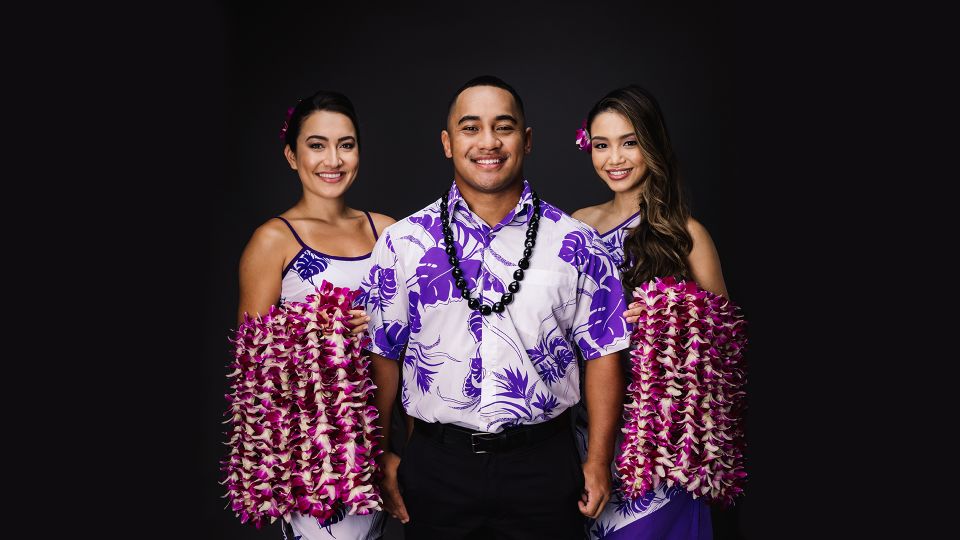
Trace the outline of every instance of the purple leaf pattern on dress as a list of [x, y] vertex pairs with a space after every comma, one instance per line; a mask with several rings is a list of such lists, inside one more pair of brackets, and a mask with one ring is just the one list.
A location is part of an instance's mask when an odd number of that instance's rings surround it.
[[294, 263], [293, 267], [303, 281], [307, 281], [314, 285], [318, 285], [313, 281], [313, 277], [322, 272], [328, 266], [329, 262], [327, 258], [318, 256], [308, 249], [304, 249], [297, 258]]

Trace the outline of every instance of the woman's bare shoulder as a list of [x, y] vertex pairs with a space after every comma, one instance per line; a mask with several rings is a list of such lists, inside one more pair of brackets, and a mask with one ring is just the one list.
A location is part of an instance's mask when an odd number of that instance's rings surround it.
[[600, 224], [603, 217], [606, 213], [606, 203], [582, 208], [575, 211], [570, 216], [586, 224], [595, 229]]

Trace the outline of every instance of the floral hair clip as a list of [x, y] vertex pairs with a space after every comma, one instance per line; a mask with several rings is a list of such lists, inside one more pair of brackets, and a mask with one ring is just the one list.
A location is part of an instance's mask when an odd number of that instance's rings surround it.
[[576, 144], [579, 149], [587, 152], [591, 152], [591, 143], [589, 134], [587, 130], [587, 121], [584, 119], [582, 128], [577, 130], [577, 135]]
[[280, 132], [280, 136], [281, 140], [285, 140], [286, 133], [288, 129], [290, 120], [294, 111], [295, 107], [290, 107], [287, 112], [285, 120], [282, 128]]
[[288, 130], [290, 120], [294, 111], [296, 107], [303, 99], [298, 99], [296, 106], [290, 107], [287, 111], [286, 117], [282, 128], [280, 132], [280, 136], [281, 140], [285, 140], [287, 130]]

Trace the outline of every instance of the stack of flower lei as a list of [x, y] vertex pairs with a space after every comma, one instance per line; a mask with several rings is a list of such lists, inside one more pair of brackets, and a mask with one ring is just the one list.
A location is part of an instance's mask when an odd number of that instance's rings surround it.
[[746, 344], [745, 323], [739, 309], [725, 298], [702, 289], [694, 282], [667, 278], [651, 280], [635, 290], [634, 298], [645, 310], [638, 320], [632, 336], [632, 382], [628, 388], [629, 403], [625, 407], [624, 438], [617, 464], [625, 495], [633, 499], [641, 497], [664, 481], [670, 486], [680, 484], [695, 498], [699, 496], [725, 506], [732, 504], [734, 497], [741, 494], [744, 481], [742, 413], [745, 407], [743, 349]]
[[228, 423], [232, 424], [229, 455], [222, 468], [232, 508], [244, 523], [249, 520], [259, 528], [267, 516], [271, 523], [295, 510], [323, 521], [342, 508], [349, 514], [366, 514], [381, 507], [380, 495], [373, 483], [377, 445], [376, 408], [368, 403], [374, 387], [369, 376], [369, 360], [362, 352], [363, 340], [351, 334], [344, 322], [350, 319], [349, 310], [359, 291], [336, 287], [325, 281], [303, 302], [291, 302], [271, 307], [268, 315], [254, 319], [247, 316], [231, 341], [235, 346], [232, 380]]

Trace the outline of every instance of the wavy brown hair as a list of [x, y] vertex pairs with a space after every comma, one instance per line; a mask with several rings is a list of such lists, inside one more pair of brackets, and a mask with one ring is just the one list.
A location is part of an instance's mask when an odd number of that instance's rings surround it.
[[589, 131], [595, 117], [602, 112], [612, 111], [621, 114], [632, 124], [647, 170], [641, 182], [641, 192], [639, 197], [640, 223], [624, 238], [624, 262], [621, 271], [625, 291], [631, 291], [641, 284], [655, 277], [668, 277], [689, 278], [689, 267], [687, 261], [693, 242], [686, 226], [690, 213], [682, 188], [677, 163], [659, 104], [647, 90], [633, 84], [610, 92], [594, 105], [586, 118]]

